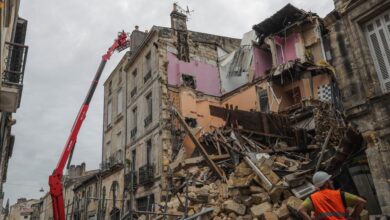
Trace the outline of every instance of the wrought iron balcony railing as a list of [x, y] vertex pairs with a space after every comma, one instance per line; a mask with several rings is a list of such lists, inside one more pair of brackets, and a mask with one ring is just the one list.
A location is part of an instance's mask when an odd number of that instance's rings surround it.
[[153, 183], [154, 179], [154, 166], [151, 164], [147, 164], [139, 168], [139, 183], [140, 185], [144, 185], [148, 184]]
[[3, 79], [3, 83], [7, 85], [13, 85], [17, 86], [22, 87], [23, 83], [24, 74], [27, 57], [28, 51], [28, 46], [21, 44], [9, 42], [6, 42], [5, 44], [7, 51], [8, 49], [8, 54], [6, 58], [5, 57], [6, 69], [4, 70]]

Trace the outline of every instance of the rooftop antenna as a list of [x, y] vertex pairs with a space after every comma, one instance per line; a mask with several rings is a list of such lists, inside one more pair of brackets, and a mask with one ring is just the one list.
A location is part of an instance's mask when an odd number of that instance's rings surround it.
[[195, 11], [194, 10], [190, 10], [188, 6], [186, 6], [186, 9], [184, 9], [178, 5], [178, 2], [176, 2], [173, 4], [177, 7], [174, 8], [179, 12], [187, 15], [187, 18], [191, 16], [193, 12], [194, 13]]

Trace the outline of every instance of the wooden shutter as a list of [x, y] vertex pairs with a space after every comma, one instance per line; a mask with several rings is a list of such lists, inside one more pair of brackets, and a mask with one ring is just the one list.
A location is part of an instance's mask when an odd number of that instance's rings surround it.
[[383, 92], [390, 92], [390, 11], [388, 11], [373, 19], [365, 24], [365, 30], [369, 45], [370, 49], [374, 62], [375, 66], [381, 85]]

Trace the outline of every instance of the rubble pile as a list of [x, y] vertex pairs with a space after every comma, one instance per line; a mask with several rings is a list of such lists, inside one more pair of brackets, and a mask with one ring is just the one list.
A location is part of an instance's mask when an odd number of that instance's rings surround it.
[[[193, 157], [185, 159], [178, 159], [180, 163], [172, 163], [171, 170], [170, 185], [171, 199], [165, 205], [167, 213], [190, 216], [201, 212], [207, 208], [212, 208], [213, 211], [209, 213], [207, 219], [293, 219], [297, 217], [297, 210], [303, 199], [315, 191], [315, 187], [310, 183], [310, 177], [315, 171], [316, 167], [324, 169], [333, 158], [340, 142], [346, 133], [346, 128], [332, 117], [325, 104], [320, 104], [308, 109], [290, 117], [293, 122], [284, 127], [284, 132], [268, 129], [268, 134], [267, 132], [245, 128], [244, 118], [240, 117], [236, 110], [227, 110], [229, 116], [225, 128], [216, 128], [211, 132], [203, 134], [199, 139], [200, 143], [208, 151], [207, 160], [196, 151]], [[307, 120], [311, 117], [314, 122], [314, 127], [302, 129], [302, 126], [293, 127], [299, 121]], [[218, 176], [207, 161], [212, 161], [220, 170], [223, 175], [222, 179]], [[268, 128], [263, 120], [258, 126]], [[255, 112], [242, 112], [242, 114], [260, 114]], [[281, 121], [285, 120], [285, 116], [281, 116]], [[251, 123], [256, 124], [253, 120]]]

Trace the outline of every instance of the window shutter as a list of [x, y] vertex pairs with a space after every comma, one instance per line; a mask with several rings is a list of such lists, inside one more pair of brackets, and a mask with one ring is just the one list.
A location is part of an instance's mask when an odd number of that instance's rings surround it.
[[369, 44], [370, 49], [381, 86], [383, 92], [390, 92], [390, 11], [387, 12], [379, 16], [368, 22], [365, 26], [366, 33]]

